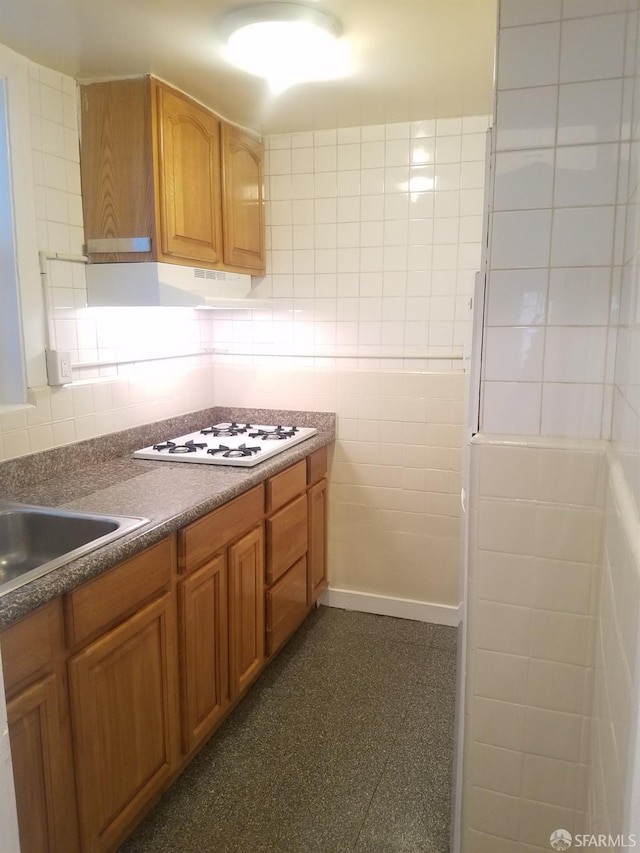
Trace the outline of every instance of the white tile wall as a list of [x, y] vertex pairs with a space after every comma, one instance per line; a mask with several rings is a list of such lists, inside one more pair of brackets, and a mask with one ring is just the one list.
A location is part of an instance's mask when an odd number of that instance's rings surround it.
[[[592, 823], [605, 831], [630, 833], [638, 830], [635, 810], [638, 794], [639, 767], [637, 737], [639, 700], [638, 679], [638, 611], [640, 606], [639, 565], [637, 550], [639, 525], [640, 469], [637, 464], [640, 444], [640, 419], [637, 399], [639, 331], [637, 313], [640, 238], [637, 231], [640, 164], [637, 145], [640, 108], [637, 96], [640, 77], [639, 56], [638, 3], [634, 0], [629, 4], [624, 74], [632, 75], [633, 99], [626, 97], [622, 103], [623, 137], [631, 129], [630, 168], [621, 168], [620, 183], [624, 208], [619, 211], [618, 237], [624, 240], [619, 311], [612, 313], [612, 323], [617, 324], [618, 342], [614, 375], [612, 445], [609, 456], [609, 479], [607, 495], [606, 529], [596, 639], [596, 667], [593, 710], [595, 721], [592, 735], [590, 816]], [[625, 82], [627, 93], [631, 92], [628, 76]], [[609, 38], [616, 37], [611, 27]]]
[[375, 369], [348, 369], [327, 365], [323, 368], [301, 367], [299, 360], [278, 360], [270, 364], [245, 364], [218, 361], [215, 366], [215, 394], [216, 404], [333, 411], [337, 413], [337, 437], [330, 469], [330, 518], [329, 565], [330, 585], [338, 589], [457, 607], [460, 524], [461, 452], [463, 436], [465, 375], [461, 372], [433, 373]]
[[593, 647], [594, 610], [600, 557], [604, 460], [601, 442], [586, 450], [586, 445], [524, 440], [520, 446], [510, 442], [472, 444], [471, 557], [469, 566], [468, 645], [463, 810], [463, 851], [547, 850], [550, 833], [561, 826], [574, 833], [587, 832], [586, 824], [589, 733]]
[[[546, 850], [550, 831], [561, 826], [575, 833], [627, 834], [637, 831], [635, 811], [640, 765], [635, 744], [638, 721], [638, 561], [634, 545], [638, 538], [640, 489], [637, 320], [638, 256], [637, 206], [640, 165], [635, 144], [638, 124], [638, 0], [501, 0], [500, 49], [507, 44], [507, 59], [499, 66], [495, 203], [499, 252], [512, 251], [514, 267], [489, 270], [482, 423], [484, 432], [523, 433], [522, 445], [473, 446], [469, 603], [470, 665], [468, 676], [463, 851]], [[550, 260], [542, 265], [501, 245], [504, 215], [534, 212], [551, 214]], [[549, 67], [516, 69], [509, 60], [509, 45], [535, 45], [549, 54], [559, 25], [560, 47], [555, 80], [548, 80]], [[603, 553], [599, 544], [599, 451], [583, 440], [613, 435], [603, 468], [609, 472]], [[532, 378], [535, 351], [530, 343], [543, 334], [542, 375]], [[579, 452], [562, 443], [553, 451], [547, 439], [534, 436], [570, 436]], [[534, 237], [538, 245], [546, 238], [546, 222], [540, 215]]]
[[[486, 116], [439, 120], [272, 136], [267, 139], [266, 161], [268, 273], [258, 286], [259, 295], [273, 298], [273, 309], [241, 317], [214, 319], [216, 345], [233, 351], [266, 352], [316, 356], [422, 357], [462, 353], [469, 331], [468, 299], [479, 264], [482, 225]], [[460, 366], [452, 361], [440, 367]]]
[[616, 341], [608, 326], [615, 315], [624, 218], [619, 201], [625, 163], [620, 144], [631, 125], [623, 116], [623, 89], [631, 81], [632, 64], [625, 60], [625, 41], [631, 19], [625, 3], [535, 3], [530, 0], [502, 0], [498, 41], [496, 144], [490, 237], [488, 300], [482, 372], [483, 388], [481, 431], [488, 432], [591, 438], [609, 437], [613, 391], [611, 370]]

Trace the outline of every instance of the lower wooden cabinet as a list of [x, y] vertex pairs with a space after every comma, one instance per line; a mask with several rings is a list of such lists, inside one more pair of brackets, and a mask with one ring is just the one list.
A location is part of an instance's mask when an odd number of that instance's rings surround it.
[[228, 554], [229, 566], [229, 642], [230, 688], [232, 701], [244, 693], [263, 667], [265, 658], [264, 617], [264, 532], [261, 524], [229, 548]]
[[65, 831], [64, 822], [76, 823], [75, 803], [69, 803], [65, 793], [65, 786], [60, 784], [60, 772], [65, 763], [61, 721], [58, 709], [58, 695], [56, 677], [52, 674], [23, 691], [10, 700], [7, 707], [21, 849], [27, 853], [51, 853], [66, 850], [61, 844]]
[[229, 705], [228, 648], [228, 594], [226, 553], [222, 553], [181, 581], [178, 588], [180, 669], [183, 753], [187, 754], [205, 739], [225, 713]]
[[326, 452], [322, 450], [299, 462], [219, 508], [0, 632], [21, 846], [24, 853], [113, 853], [255, 680], [270, 657], [279, 650], [299, 626], [326, 583]]
[[174, 603], [173, 596], [166, 594], [143, 608], [116, 628], [89, 645], [69, 661], [70, 692], [78, 790], [81, 845], [83, 853], [112, 850], [125, 836], [171, 776], [176, 764], [177, 712], [175, 700], [175, 666]]
[[16, 798], [20, 844], [23, 853], [76, 853], [79, 849], [77, 814], [67, 686], [65, 668], [64, 631], [61, 601], [56, 599], [3, 631], [0, 637], [3, 659], [4, 681], [7, 698], [7, 712]]

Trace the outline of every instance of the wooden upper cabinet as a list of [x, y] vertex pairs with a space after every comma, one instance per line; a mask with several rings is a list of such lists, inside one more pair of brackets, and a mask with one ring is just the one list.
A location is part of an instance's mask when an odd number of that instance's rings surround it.
[[88, 244], [95, 240], [146, 238], [151, 241], [150, 250], [145, 252], [117, 251], [91, 252], [94, 262], [128, 262], [157, 260], [154, 154], [152, 135], [153, 114], [149, 81], [145, 78], [134, 79], [92, 84], [81, 87], [81, 134], [80, 157], [85, 238]]
[[161, 255], [188, 260], [216, 264], [222, 260], [222, 234], [220, 180], [220, 124], [215, 116], [199, 104], [155, 81], [153, 86], [158, 127], [159, 220], [161, 227]]
[[[261, 143], [245, 132], [222, 122], [204, 106], [152, 77], [91, 84], [81, 87], [81, 169], [85, 236], [93, 262], [156, 261], [248, 273], [264, 272], [263, 156]], [[151, 241], [148, 252], [128, 245], [99, 244], [93, 241], [144, 239]]]
[[233, 266], [240, 267], [261, 273], [265, 272], [263, 172], [263, 148], [261, 143], [238, 127], [222, 123], [223, 205], [224, 243], [224, 263]]

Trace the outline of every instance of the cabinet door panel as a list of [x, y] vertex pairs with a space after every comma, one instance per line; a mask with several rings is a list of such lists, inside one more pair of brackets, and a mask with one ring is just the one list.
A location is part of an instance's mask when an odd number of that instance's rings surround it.
[[193, 260], [213, 263], [222, 262], [221, 197], [219, 171], [220, 153], [219, 122], [211, 113], [191, 100], [156, 83], [156, 90], [160, 144], [158, 157], [160, 218], [163, 254]]
[[263, 666], [264, 660], [264, 562], [263, 558], [264, 540], [262, 527], [258, 527], [242, 538], [229, 549], [229, 582], [230, 586], [229, 605], [229, 657], [231, 698], [235, 699], [248, 687]]
[[320, 593], [327, 586], [327, 481], [325, 478], [308, 490], [309, 536], [309, 550], [308, 554], [310, 582], [309, 586], [312, 603], [316, 601]]
[[182, 732], [183, 752], [188, 753], [205, 737], [224, 713], [229, 703], [228, 656], [228, 635], [227, 616], [228, 608], [227, 569], [225, 555], [221, 555], [184, 580], [179, 587], [179, 595], [182, 713]]
[[[81, 120], [82, 124], [80, 160], [85, 240], [145, 237], [155, 240], [154, 177], [151, 139], [152, 130], [151, 89], [147, 78], [135, 78], [81, 86]], [[92, 262], [134, 262], [155, 260], [155, 247], [149, 252], [92, 253]]]
[[265, 272], [264, 232], [263, 163], [263, 149], [261, 143], [239, 128], [222, 123], [223, 199], [224, 253], [224, 264], [240, 267], [252, 272]]
[[7, 709], [18, 816], [21, 849], [30, 853], [63, 851], [56, 843], [59, 823], [70, 817], [64, 812], [72, 806], [65, 801], [64, 792], [58, 777], [62, 759], [61, 730], [57, 701], [56, 679], [53, 674], [18, 695], [8, 703]]
[[79, 798], [82, 847], [84, 852], [108, 850], [121, 838], [170, 776], [175, 763], [176, 707], [175, 703], [174, 616], [171, 596], [166, 595], [139, 611], [125, 622], [87, 647], [69, 661], [73, 735], [77, 765], [76, 769]]

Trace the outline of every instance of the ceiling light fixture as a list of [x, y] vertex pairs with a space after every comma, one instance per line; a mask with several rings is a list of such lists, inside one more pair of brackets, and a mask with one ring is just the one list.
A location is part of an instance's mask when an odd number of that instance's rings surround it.
[[233, 65], [268, 80], [272, 92], [278, 93], [300, 82], [332, 79], [343, 76], [350, 71], [348, 49], [341, 37], [341, 28], [338, 20], [321, 10], [296, 3], [278, 2], [267, 2], [234, 10], [223, 18], [219, 26], [219, 34], [226, 43], [226, 57]]

